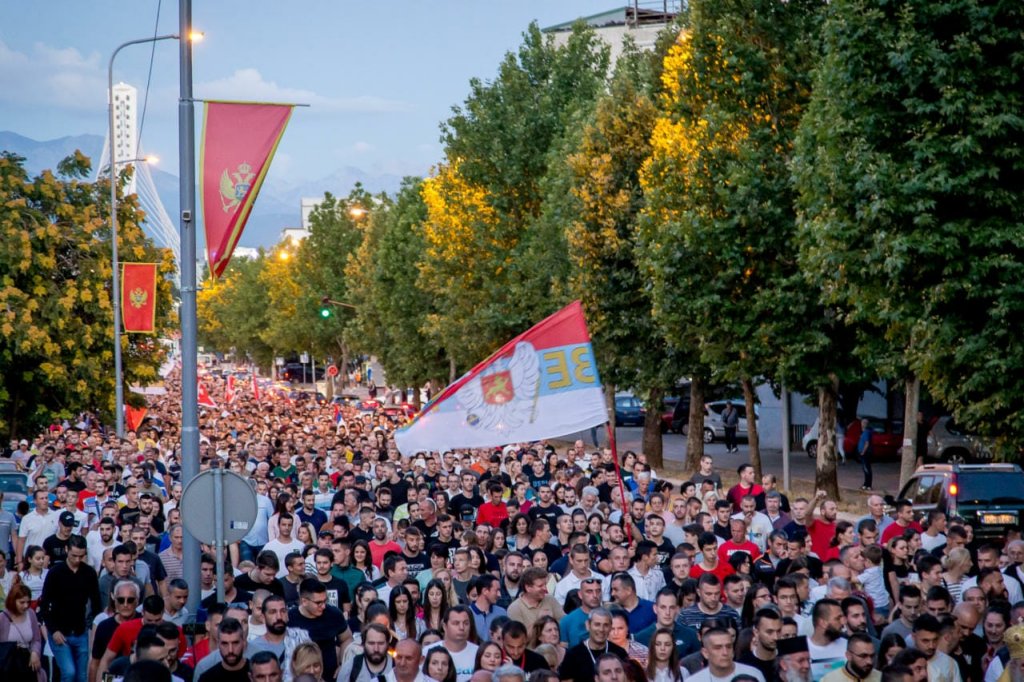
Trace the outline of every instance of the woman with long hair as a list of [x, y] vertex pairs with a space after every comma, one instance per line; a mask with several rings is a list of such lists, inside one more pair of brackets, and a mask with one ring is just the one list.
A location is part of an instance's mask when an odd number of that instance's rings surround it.
[[605, 517], [595, 511], [587, 518], [587, 531], [589, 535], [588, 542], [588, 547], [592, 553], [596, 554], [601, 548], [603, 544], [602, 537], [604, 531]]
[[768, 587], [760, 583], [754, 583], [746, 592], [741, 613], [741, 622], [744, 627], [751, 627], [753, 623], [753, 617], [756, 612], [763, 607], [772, 603], [772, 594]]
[[489, 541], [488, 546], [485, 550], [488, 554], [496, 556], [498, 551], [510, 551], [509, 545], [509, 540], [506, 535], [505, 531], [500, 527], [494, 529]]
[[892, 660], [896, 655], [907, 647], [907, 644], [904, 636], [897, 633], [891, 633], [882, 637], [879, 643], [877, 651], [877, 658], [875, 668], [881, 669], [891, 664]]
[[749, 577], [752, 572], [752, 561], [750, 555], [744, 551], [739, 551], [733, 553], [727, 560], [735, 573]]
[[435, 578], [429, 581], [423, 592], [423, 622], [426, 629], [443, 630], [443, 618], [452, 603], [449, 599], [448, 591], [440, 579]]
[[376, 589], [368, 582], [364, 582], [356, 587], [348, 619], [348, 623], [352, 632], [357, 633], [361, 632], [362, 628], [366, 623], [366, 611], [369, 605], [378, 600], [378, 594]]
[[440, 645], [430, 649], [426, 654], [422, 669], [423, 674], [436, 682], [456, 682], [456, 674], [455, 665], [450, 653]]
[[416, 639], [424, 629], [423, 621], [417, 618], [415, 606], [412, 602], [412, 596], [409, 590], [401, 584], [393, 588], [389, 597], [389, 613], [393, 629], [397, 638], [401, 640], [409, 638]]
[[364, 540], [357, 540], [352, 544], [351, 561], [351, 565], [365, 574], [369, 582], [377, 581], [381, 576], [380, 569], [373, 565], [371, 551], [368, 543]]
[[323, 678], [323, 657], [320, 647], [315, 643], [310, 641], [297, 645], [292, 654], [290, 663], [291, 665], [291, 679], [295, 679], [300, 675], [307, 674], [322, 682]]
[[543, 616], [536, 620], [531, 630], [529, 641], [529, 647], [535, 650], [540, 646], [546, 644], [551, 645], [555, 648], [557, 655], [557, 664], [560, 665], [566, 654], [566, 650], [561, 644], [560, 632], [558, 622], [551, 616]]
[[907, 579], [913, 570], [909, 560], [909, 544], [902, 535], [891, 538], [887, 544], [888, 551], [883, 559], [883, 573], [885, 584], [893, 603], [897, 603], [900, 585]]
[[836, 523], [835, 534], [821, 559], [823, 563], [834, 559], [838, 559], [841, 550], [845, 547], [854, 544], [856, 537], [855, 530], [853, 525], [850, 521], [841, 520]]
[[572, 516], [573, 531], [579, 533], [588, 533], [588, 524], [587, 514], [581, 509], [577, 509], [573, 511]]
[[294, 497], [290, 494], [286, 492], [282, 492], [277, 496], [274, 506], [274, 512], [268, 520], [268, 534], [270, 540], [276, 540], [279, 536], [278, 521], [281, 515], [285, 513], [294, 515], [295, 501]]
[[452, 577], [452, 571], [448, 568], [439, 570], [433, 572], [433, 578], [438, 580], [442, 583], [448, 599], [448, 604], [453, 606], [461, 602], [456, 591]]
[[[20, 583], [13, 585], [5, 600], [5, 610], [0, 615], [0, 642], [10, 642], [17, 645], [11, 654], [8, 671], [2, 677], [7, 682], [45, 682], [46, 675], [41, 663], [43, 640], [38, 620], [34, 611], [30, 606], [31, 593], [28, 587]], [[16, 656], [21, 660], [13, 661]]]
[[678, 652], [676, 648], [672, 631], [666, 628], [658, 628], [652, 637], [648, 649], [649, 655], [646, 670], [646, 678], [651, 682], [681, 682], [683, 678]]
[[300, 523], [296, 524], [296, 529], [295, 538], [305, 546], [316, 546], [316, 533], [315, 528], [312, 523]]
[[487, 641], [479, 646], [476, 653], [474, 671], [486, 670], [492, 673], [501, 666], [504, 654], [501, 646], [494, 642]]
[[966, 548], [958, 547], [949, 551], [947, 555], [943, 560], [943, 566], [945, 570], [942, 575], [943, 584], [950, 594], [955, 605], [962, 601], [963, 584], [966, 579], [967, 574], [971, 571], [973, 564], [970, 553]]
[[18, 574], [18, 580], [30, 590], [31, 598], [31, 607], [35, 609], [41, 596], [43, 585], [48, 574], [46, 566], [47, 557], [42, 547], [35, 545], [29, 545], [25, 551], [25, 561], [26, 569]]
[[518, 551], [522, 551], [528, 546], [531, 539], [530, 532], [530, 518], [525, 514], [520, 513], [515, 515], [509, 524], [508, 539], [509, 548]]

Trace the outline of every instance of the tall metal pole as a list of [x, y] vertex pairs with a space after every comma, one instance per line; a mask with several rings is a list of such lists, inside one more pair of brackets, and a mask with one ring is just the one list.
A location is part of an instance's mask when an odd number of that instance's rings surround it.
[[124, 48], [131, 45], [179, 38], [177, 33], [148, 38], [132, 40], [121, 44], [113, 51], [108, 64], [108, 99], [110, 191], [112, 270], [112, 285], [114, 340], [115, 386], [116, 407], [115, 412], [116, 435], [120, 439], [124, 437], [124, 411], [123, 376], [121, 341], [121, 302], [120, 269], [118, 250], [117, 193], [117, 180], [114, 138], [115, 128], [114, 96], [112, 91], [113, 83], [113, 67], [116, 56]]
[[782, 489], [788, 492], [791, 490], [790, 461], [791, 439], [791, 415], [790, 394], [784, 382], [781, 387], [781, 399], [783, 430], [782, 449], [783, 480]]
[[[198, 455], [199, 446], [197, 368], [196, 249], [194, 111], [192, 85], [192, 42], [189, 38], [192, 30], [192, 0], [179, 0], [179, 33], [183, 38], [180, 42], [180, 73], [178, 115], [179, 119], [179, 174], [180, 180], [181, 304], [180, 308], [182, 364], [181, 382], [182, 390], [181, 459], [182, 484], [186, 486], [198, 473], [199, 466]], [[198, 541], [186, 530], [183, 561], [183, 576], [190, 587], [188, 605], [190, 613], [194, 615], [198, 612], [200, 597], [200, 549]]]

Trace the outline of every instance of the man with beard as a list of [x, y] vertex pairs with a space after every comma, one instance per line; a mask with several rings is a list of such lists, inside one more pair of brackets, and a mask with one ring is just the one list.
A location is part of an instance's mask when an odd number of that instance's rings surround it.
[[405, 545], [402, 549], [401, 556], [405, 559], [409, 577], [416, 578], [419, 573], [429, 568], [429, 561], [427, 555], [423, 550], [424, 546], [424, 537], [421, 531], [413, 525], [405, 530]]
[[760, 671], [766, 680], [775, 678], [776, 669], [777, 645], [783, 619], [775, 609], [762, 608], [756, 612], [753, 622], [753, 642], [750, 650], [744, 652], [739, 658], [740, 662], [755, 668]]
[[323, 655], [324, 679], [333, 679], [338, 667], [339, 656], [352, 639], [352, 635], [348, 627], [346, 619], [339, 608], [328, 605], [326, 588], [317, 578], [307, 578], [301, 582], [299, 590], [300, 601], [298, 606], [289, 610], [288, 621], [292, 626], [306, 630], [311, 640], [318, 644]]
[[385, 627], [377, 623], [370, 623], [364, 627], [362, 635], [363, 653], [355, 656], [348, 660], [342, 667], [337, 678], [343, 682], [377, 682], [385, 675], [391, 672], [393, 668], [393, 662], [388, 653], [389, 633]]
[[960, 677], [958, 669], [952, 658], [938, 649], [941, 627], [938, 619], [930, 614], [926, 613], [919, 616], [914, 622], [912, 638], [914, 647], [920, 650], [928, 659], [928, 679], [937, 682], [960, 682]]
[[524, 566], [524, 556], [516, 551], [511, 551], [503, 559], [503, 568], [501, 575], [499, 597], [496, 605], [507, 610], [513, 601], [517, 599], [520, 593], [520, 580]]
[[243, 632], [242, 624], [236, 618], [226, 617], [218, 625], [218, 650], [221, 656], [221, 661], [199, 676], [197, 682], [249, 682], [249, 664], [244, 655], [246, 646], [246, 642]]
[[842, 666], [845, 662], [846, 642], [843, 636], [843, 617], [840, 603], [830, 598], [826, 598], [817, 602], [812, 611], [812, 621], [813, 633], [807, 640], [811, 661], [813, 679], [819, 680], [827, 673]]
[[957, 663], [963, 680], [983, 680], [984, 672], [981, 661], [987, 650], [984, 639], [974, 632], [980, 620], [978, 612], [972, 605], [965, 603], [960, 603], [953, 609], [952, 614], [957, 632], [956, 645], [947, 651]]
[[265, 634], [250, 641], [247, 647], [247, 656], [251, 658], [261, 652], [270, 652], [281, 660], [290, 661], [293, 651], [299, 644], [310, 641], [308, 634], [305, 630], [288, 627], [288, 612], [284, 598], [279, 595], [272, 594], [264, 600], [261, 609], [266, 629]]
[[846, 656], [846, 662], [844, 666], [829, 673], [822, 678], [822, 682], [880, 682], [882, 673], [874, 669], [875, 646], [867, 635], [861, 633], [857, 633], [850, 636], [847, 643]]
[[797, 636], [777, 640], [777, 658], [779, 679], [783, 682], [811, 682], [810, 669], [810, 658], [806, 636]]

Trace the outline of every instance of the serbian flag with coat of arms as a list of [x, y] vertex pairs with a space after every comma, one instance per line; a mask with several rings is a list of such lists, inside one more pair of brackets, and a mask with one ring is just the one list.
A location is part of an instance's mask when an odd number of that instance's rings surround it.
[[489, 447], [563, 436], [606, 422], [609, 417], [580, 301], [575, 301], [509, 342], [452, 384], [426, 405], [412, 423], [396, 431], [395, 438], [398, 449], [404, 457], [425, 451], [440, 451], [456, 448]]
[[123, 328], [126, 333], [155, 333], [155, 311], [157, 287], [157, 263], [121, 263], [121, 304]]
[[207, 254], [211, 274], [218, 278], [227, 266], [240, 237], [292, 112], [294, 105], [214, 101], [206, 101], [201, 147], [200, 184]]

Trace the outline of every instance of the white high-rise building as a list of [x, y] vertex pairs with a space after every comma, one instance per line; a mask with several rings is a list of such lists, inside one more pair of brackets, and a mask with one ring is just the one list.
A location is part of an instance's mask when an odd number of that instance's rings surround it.
[[[136, 88], [121, 81], [113, 86], [111, 96], [113, 97], [114, 129], [113, 133], [114, 157], [118, 173], [123, 169], [122, 162], [138, 158], [138, 151], [137, 147], [138, 139], [138, 93]], [[132, 180], [126, 189], [126, 193], [133, 193], [136, 189], [136, 182], [134, 174]]]

